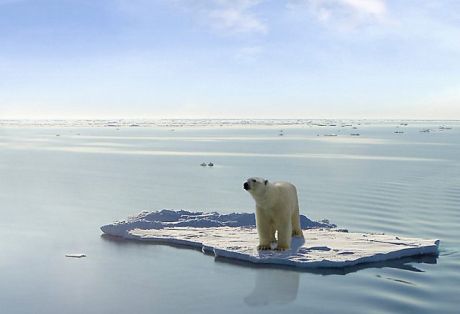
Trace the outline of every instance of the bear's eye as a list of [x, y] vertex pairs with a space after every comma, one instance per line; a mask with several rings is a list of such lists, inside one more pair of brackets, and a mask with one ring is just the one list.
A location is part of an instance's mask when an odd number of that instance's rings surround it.
[[256, 180], [254, 179], [250, 180], [254, 183], [256, 183]]

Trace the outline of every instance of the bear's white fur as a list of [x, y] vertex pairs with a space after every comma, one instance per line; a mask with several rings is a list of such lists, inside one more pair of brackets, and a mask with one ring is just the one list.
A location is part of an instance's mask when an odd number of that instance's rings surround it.
[[290, 248], [292, 236], [304, 237], [300, 225], [299, 208], [296, 187], [292, 184], [288, 182], [270, 182], [262, 178], [255, 177], [249, 179], [244, 183], [243, 188], [249, 192], [256, 202], [256, 224], [259, 237], [259, 250], [267, 250], [271, 249], [271, 243], [276, 242], [275, 232], [278, 231], [278, 238], [276, 250], [285, 250]]

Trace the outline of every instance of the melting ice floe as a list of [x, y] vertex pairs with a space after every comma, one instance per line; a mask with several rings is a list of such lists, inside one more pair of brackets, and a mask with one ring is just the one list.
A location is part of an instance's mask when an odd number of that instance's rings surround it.
[[106, 234], [133, 240], [148, 241], [188, 246], [200, 249], [205, 253], [227, 258], [254, 263], [265, 264], [287, 265], [302, 268], [315, 268], [328, 267], [333, 268], [351, 266], [363, 263], [378, 262], [404, 257], [438, 253], [439, 240], [429, 240], [398, 237], [391, 235], [363, 233], [353, 233], [338, 229], [332, 224], [327, 221], [315, 222], [302, 215], [301, 223], [305, 239], [293, 238], [290, 250], [282, 252], [274, 251], [257, 251], [258, 237], [255, 227], [255, 214], [243, 213], [226, 214], [165, 210], [153, 212], [143, 212], [126, 220], [102, 226], [101, 230]]

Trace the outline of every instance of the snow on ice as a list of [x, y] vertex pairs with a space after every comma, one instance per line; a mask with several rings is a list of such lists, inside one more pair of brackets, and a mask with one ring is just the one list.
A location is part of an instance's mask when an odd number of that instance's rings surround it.
[[438, 252], [439, 240], [398, 237], [393, 235], [366, 233], [355, 233], [340, 229], [326, 220], [314, 222], [301, 214], [301, 224], [305, 239], [293, 238], [290, 250], [281, 252], [277, 251], [257, 251], [258, 237], [255, 227], [255, 215], [248, 213], [221, 214], [214, 212], [210, 213], [198, 212], [164, 210], [152, 212], [143, 212], [126, 220], [102, 226], [101, 230], [106, 234], [132, 240], [150, 241], [168, 244], [189, 246], [200, 249], [206, 254], [258, 264], [269, 264], [293, 266], [300, 268], [337, 268], [357, 265], [363, 263], [380, 262], [405, 257], [430, 254], [435, 256]]

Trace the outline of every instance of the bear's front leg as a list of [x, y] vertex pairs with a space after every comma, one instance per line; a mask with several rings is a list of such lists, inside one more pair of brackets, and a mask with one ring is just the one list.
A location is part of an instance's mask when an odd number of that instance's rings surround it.
[[258, 250], [268, 250], [272, 249], [270, 244], [273, 237], [271, 234], [272, 229], [270, 219], [263, 213], [263, 209], [257, 208], [256, 209], [256, 225], [259, 237], [259, 244], [257, 247]]
[[292, 225], [290, 217], [286, 219], [283, 219], [278, 225], [278, 244], [276, 250], [281, 251], [288, 250], [290, 247], [292, 236]]

